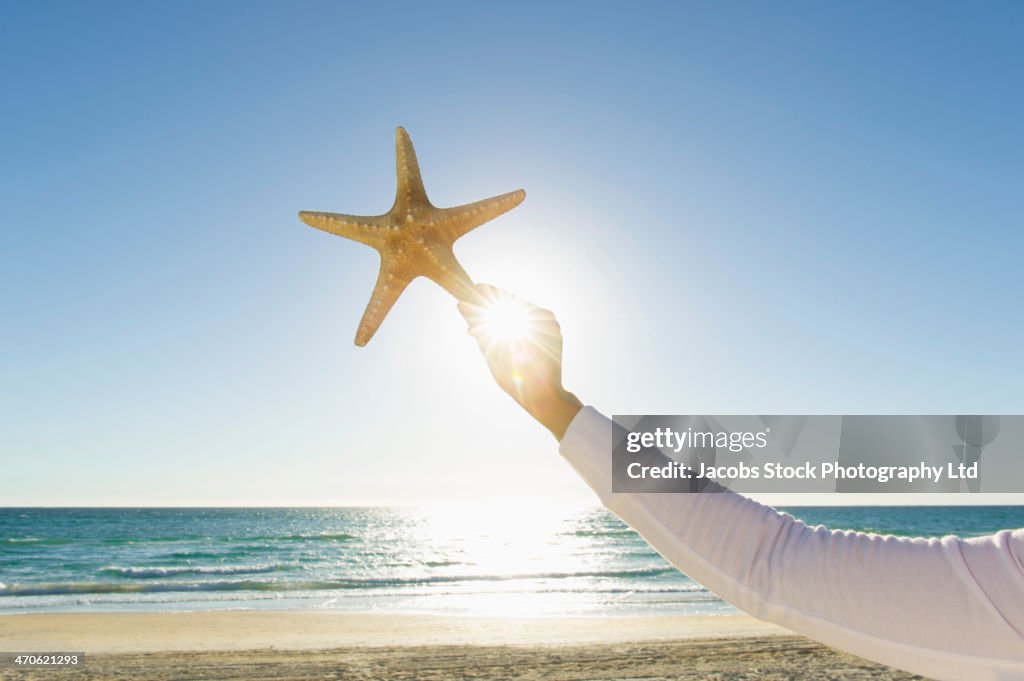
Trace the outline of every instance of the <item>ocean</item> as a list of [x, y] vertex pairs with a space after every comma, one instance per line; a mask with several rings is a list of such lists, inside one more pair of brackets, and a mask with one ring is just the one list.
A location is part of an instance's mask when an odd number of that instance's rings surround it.
[[[482, 506], [439, 509], [371, 508], [160, 508], [0, 509], [0, 614], [36, 612], [179, 611], [234, 609], [298, 609], [431, 613], [494, 616], [725, 614], [736, 610], [670, 566], [627, 526], [604, 510]], [[803, 507], [784, 509], [807, 522], [837, 528], [916, 536], [976, 536], [1007, 528], [1024, 527], [1024, 507], [993, 506], [985, 507]]]

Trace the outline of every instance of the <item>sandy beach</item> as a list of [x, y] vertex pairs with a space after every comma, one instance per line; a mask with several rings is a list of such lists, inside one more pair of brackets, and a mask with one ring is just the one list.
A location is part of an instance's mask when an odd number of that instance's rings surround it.
[[175, 679], [400, 679], [551, 679], [558, 681], [593, 679], [877, 679], [915, 678], [841, 653], [744, 616], [516, 619], [308, 612], [247, 612], [9, 615], [0, 618], [0, 652], [85, 652], [85, 665], [76, 669], [0, 669], [0, 679], [110, 679], [168, 681]]

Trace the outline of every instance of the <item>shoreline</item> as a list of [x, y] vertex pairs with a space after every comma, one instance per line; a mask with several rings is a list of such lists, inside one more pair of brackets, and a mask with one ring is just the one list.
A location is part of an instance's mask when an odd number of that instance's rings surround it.
[[586, 645], [633, 642], [762, 637], [791, 635], [786, 629], [744, 615], [547, 617], [541, 618], [486, 617], [444, 615], [302, 611], [205, 611], [197, 612], [47, 613], [0, 615], [0, 650], [74, 650], [89, 653], [138, 653], [180, 651], [232, 651], [268, 648], [295, 650], [313, 650], [331, 648], [512, 645], [525, 646]]

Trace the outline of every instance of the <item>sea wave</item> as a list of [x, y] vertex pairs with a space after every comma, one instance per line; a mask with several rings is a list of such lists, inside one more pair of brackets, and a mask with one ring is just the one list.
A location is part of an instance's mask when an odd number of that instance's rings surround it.
[[224, 557], [225, 553], [205, 551], [179, 551], [166, 554], [166, 557], [173, 559], [185, 559], [189, 560], [194, 559], [215, 559]]
[[280, 571], [288, 568], [288, 566], [279, 564], [271, 565], [241, 566], [178, 566], [156, 567], [131, 567], [108, 566], [102, 568], [98, 571], [103, 574], [132, 578], [143, 579], [180, 576], [181, 575], [219, 575], [256, 574]]
[[561, 533], [562, 536], [591, 537], [615, 537], [619, 536], [634, 537], [638, 536], [635, 530], [627, 527], [622, 529], [581, 529], [566, 531]]
[[358, 539], [355, 535], [344, 533], [311, 533], [307, 534], [297, 534], [279, 535], [273, 534], [238, 536], [230, 536], [217, 539], [217, 543], [229, 543], [262, 542], [266, 543], [281, 542], [346, 542]]
[[72, 540], [60, 538], [41, 538], [28, 536], [30, 537], [14, 537], [5, 539], [4, 543], [15, 545], [60, 545], [72, 543]]
[[301, 583], [244, 581], [213, 581], [209, 582], [137, 582], [133, 583], [117, 582], [39, 583], [12, 584], [0, 589], [0, 597], [49, 596], [58, 595], [113, 594], [132, 594], [145, 593], [178, 592], [229, 591], [273, 591], [315, 589], [326, 588], [322, 586], [304, 586], [319, 584], [314, 582]]
[[269, 536], [264, 539], [283, 541], [338, 541], [345, 542], [354, 540], [359, 538], [353, 535], [345, 533], [323, 533], [319, 534], [300, 534], [281, 536]]
[[[155, 582], [111, 583], [106, 582], [15, 584], [0, 586], [0, 603], [4, 597], [56, 596], [77, 596], [107, 594], [126, 594], [191, 593], [216, 592], [263, 592], [292, 593], [324, 591], [342, 591], [362, 588], [347, 581], [316, 581], [282, 582], [245, 580], [241, 581], [180, 582]], [[707, 590], [695, 585], [691, 588], [665, 588], [643, 591], [643, 593], [686, 594], [687, 601], [698, 597]], [[590, 588], [593, 593], [616, 594], [632, 594], [638, 591], [630, 588], [608, 588], [604, 589]], [[565, 589], [539, 589], [530, 593], [561, 592]], [[466, 595], [461, 591], [453, 591], [446, 595]]]
[[0, 586], [0, 597], [103, 593], [142, 593], [188, 591], [283, 591], [360, 590], [486, 582], [506, 582], [518, 580], [545, 580], [583, 578], [631, 579], [657, 576], [676, 572], [672, 569], [653, 568], [632, 570], [530, 573], [510, 575], [463, 575], [395, 577], [325, 580], [283, 580], [267, 581], [249, 580], [227, 581], [154, 581], [162, 577], [167, 578], [182, 575], [213, 575], [240, 574], [277, 571], [278, 566], [259, 567], [207, 568], [104, 568], [102, 572], [145, 581], [53, 583], [34, 583], [12, 584]]
[[[108, 537], [98, 540], [101, 544], [111, 546], [126, 546], [150, 544], [202, 542], [207, 546], [211, 544], [239, 544], [252, 543], [265, 545], [279, 543], [342, 543], [357, 540], [357, 536], [346, 533], [310, 533], [280, 535], [268, 534], [217, 538], [195, 535], [177, 535], [148, 537], [144, 539], [136, 537]], [[0, 544], [37, 546], [46, 545], [64, 545], [77, 543], [90, 544], [90, 540], [59, 537], [45, 537], [26, 536], [22, 537], [11, 537], [0, 540]]]
[[7, 543], [64, 544], [78, 542], [89, 543], [94, 540], [104, 545], [115, 546], [125, 546], [149, 544], [182, 543], [201, 542], [205, 545], [214, 544], [235, 544], [249, 542], [264, 543], [287, 542], [327, 542], [336, 543], [357, 540], [358, 536], [348, 533], [322, 533], [290, 534], [265, 534], [216, 537], [196, 534], [180, 534], [148, 537], [142, 538], [135, 536], [112, 536], [97, 540], [57, 538], [42, 538], [30, 537], [6, 539]]

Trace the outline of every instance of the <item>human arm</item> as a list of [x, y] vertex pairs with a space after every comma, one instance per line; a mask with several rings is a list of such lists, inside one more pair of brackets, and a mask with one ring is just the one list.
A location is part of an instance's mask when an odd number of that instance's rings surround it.
[[[615, 424], [592, 408], [578, 409], [561, 438], [561, 453], [613, 512], [629, 524], [672, 564], [728, 601], [751, 614], [865, 658], [940, 679], [1023, 679], [1024, 667], [1024, 530], [1006, 531], [974, 540], [949, 536], [941, 539], [903, 538], [810, 527], [788, 515], [732, 492], [680, 494], [612, 493], [611, 445]], [[550, 364], [561, 359], [561, 338], [541, 346], [542, 355], [495, 353], [494, 348], [481, 346], [500, 385], [522, 404], [523, 391], [510, 378], [509, 369], [532, 371], [534, 380], [558, 378], [558, 386], [532, 387], [529, 395], [557, 394], [561, 387], [561, 371]], [[558, 331], [552, 316], [545, 328], [549, 335]], [[540, 421], [546, 410], [526, 408]], [[474, 317], [467, 315], [473, 332]]]
[[612, 493], [611, 443], [615, 424], [588, 406], [577, 415], [561, 441], [560, 452], [595, 491], [604, 505], [630, 525], [672, 564], [726, 600], [757, 618], [775, 623], [839, 649], [898, 668], [938, 679], [986, 680], [1024, 679], [1024, 530], [1006, 531], [977, 539], [895, 537], [814, 527], [736, 493]]

